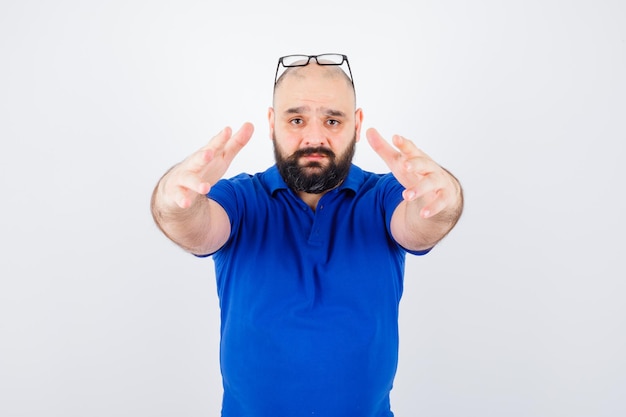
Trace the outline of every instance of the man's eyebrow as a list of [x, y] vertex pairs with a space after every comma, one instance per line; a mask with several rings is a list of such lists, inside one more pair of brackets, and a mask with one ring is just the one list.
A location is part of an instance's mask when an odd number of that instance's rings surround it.
[[284, 112], [287, 114], [299, 114], [304, 113], [310, 110], [311, 109], [307, 106], [300, 106], [296, 107], [293, 107], [289, 108]]
[[[346, 114], [342, 111], [324, 107], [318, 108], [318, 112], [327, 116], [338, 117], [346, 118]], [[295, 107], [288, 108], [285, 112], [285, 114], [300, 114], [309, 112], [311, 110], [309, 106], [299, 106]]]
[[346, 114], [343, 112], [339, 110], [337, 110], [325, 108], [326, 109], [322, 109], [322, 112], [326, 115], [336, 117], [346, 118]]

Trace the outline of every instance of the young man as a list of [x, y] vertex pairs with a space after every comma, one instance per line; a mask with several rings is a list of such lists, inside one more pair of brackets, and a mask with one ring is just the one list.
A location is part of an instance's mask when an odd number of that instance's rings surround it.
[[233, 159], [254, 133], [252, 125], [246, 122], [235, 135], [227, 127], [202, 148], [168, 171], [158, 182], [152, 197], [152, 213], [159, 228], [178, 245], [196, 255], [214, 257], [221, 312], [221, 365], [224, 390], [222, 416], [263, 416], [392, 417], [389, 396], [396, 370], [398, 350], [398, 308], [402, 293], [405, 253], [424, 255], [453, 228], [462, 212], [463, 201], [460, 183], [406, 138], [396, 135], [391, 146], [373, 128], [365, 132], [369, 143], [391, 169], [387, 174], [372, 174], [352, 164], [355, 146], [360, 139], [363, 111], [357, 108], [349, 64], [345, 55], [327, 54], [316, 56], [290, 56], [280, 58], [275, 85], [273, 106], [267, 114], [277, 163], [262, 173], [221, 179]]

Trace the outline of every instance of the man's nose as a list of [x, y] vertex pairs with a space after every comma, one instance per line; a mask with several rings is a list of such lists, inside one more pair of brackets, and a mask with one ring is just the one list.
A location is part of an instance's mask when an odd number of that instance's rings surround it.
[[305, 146], [312, 147], [327, 146], [328, 143], [323, 126], [319, 123], [311, 123], [309, 125], [304, 133], [303, 141]]

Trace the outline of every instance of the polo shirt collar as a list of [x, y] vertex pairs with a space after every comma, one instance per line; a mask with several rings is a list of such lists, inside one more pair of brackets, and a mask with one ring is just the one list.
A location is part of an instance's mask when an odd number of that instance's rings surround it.
[[[338, 190], [350, 190], [356, 193], [364, 179], [364, 172], [357, 166], [353, 164], [352, 165], [347, 177], [337, 189]], [[267, 170], [266, 182], [272, 195], [277, 191], [281, 189], [288, 189], [287, 185], [280, 174], [276, 165], [274, 165]]]

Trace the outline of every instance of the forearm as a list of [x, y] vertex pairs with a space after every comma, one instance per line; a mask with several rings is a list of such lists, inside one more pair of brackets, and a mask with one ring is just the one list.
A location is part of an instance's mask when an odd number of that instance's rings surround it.
[[151, 200], [151, 212], [154, 220], [159, 229], [172, 241], [187, 251], [200, 254], [205, 252], [208, 245], [207, 238], [209, 232], [211, 217], [209, 200], [203, 195], [198, 194], [189, 208], [181, 208], [165, 195], [164, 188], [164, 183], [167, 179], [168, 171], [157, 184], [154, 189]]

